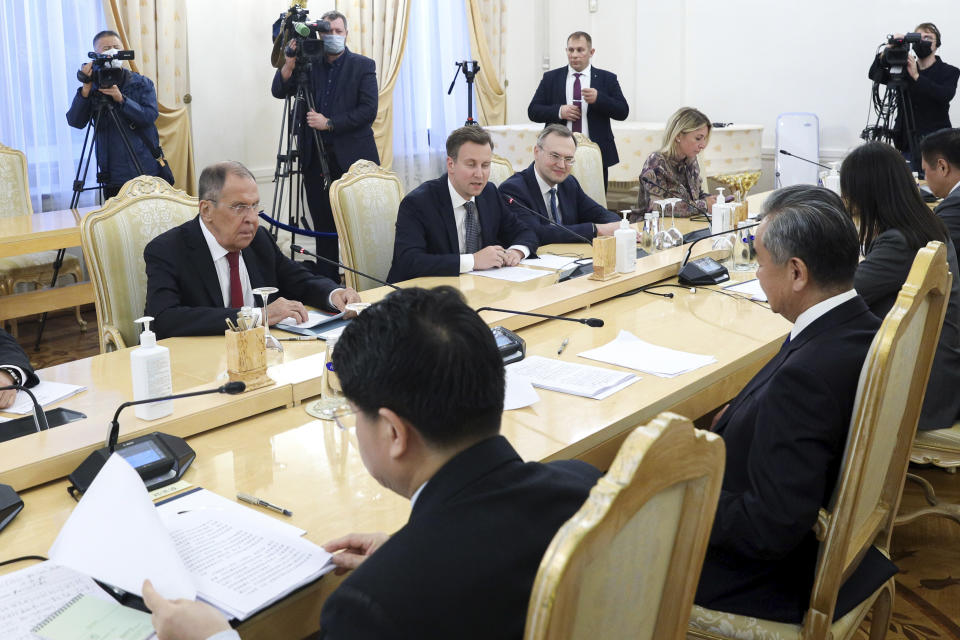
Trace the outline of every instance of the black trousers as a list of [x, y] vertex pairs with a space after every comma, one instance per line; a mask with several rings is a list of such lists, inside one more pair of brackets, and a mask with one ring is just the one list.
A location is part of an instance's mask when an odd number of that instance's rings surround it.
[[[303, 183], [308, 207], [311, 217], [314, 231], [337, 233], [333, 217], [329, 193], [329, 189], [324, 189], [321, 165], [319, 161], [315, 160], [303, 168]], [[316, 239], [316, 253], [331, 260], [339, 261], [338, 237], [322, 237]], [[330, 183], [342, 177], [344, 170], [340, 167], [332, 153], [328, 150], [327, 161], [330, 174], [329, 179]], [[316, 267], [316, 272], [339, 283], [340, 279], [338, 268], [321, 262]]]

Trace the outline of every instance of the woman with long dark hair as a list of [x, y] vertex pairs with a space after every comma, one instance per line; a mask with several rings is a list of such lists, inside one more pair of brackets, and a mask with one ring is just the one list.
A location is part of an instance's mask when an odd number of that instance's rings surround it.
[[949, 270], [954, 275], [947, 309], [918, 426], [920, 430], [950, 428], [960, 415], [960, 290], [960, 281], [956, 251], [944, 224], [926, 205], [901, 154], [887, 144], [872, 141], [855, 149], [845, 158], [840, 171], [841, 192], [849, 213], [859, 225], [859, 237], [864, 259], [857, 268], [854, 287], [877, 316], [884, 317], [892, 307], [911, 267], [917, 251], [932, 240], [947, 244]]

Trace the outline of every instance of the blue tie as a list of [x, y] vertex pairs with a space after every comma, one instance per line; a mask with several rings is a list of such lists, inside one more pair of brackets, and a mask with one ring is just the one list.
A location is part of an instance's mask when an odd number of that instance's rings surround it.
[[549, 189], [550, 199], [550, 210], [551, 216], [556, 223], [561, 223], [560, 217], [558, 212], [556, 194], [556, 188], [554, 187]]

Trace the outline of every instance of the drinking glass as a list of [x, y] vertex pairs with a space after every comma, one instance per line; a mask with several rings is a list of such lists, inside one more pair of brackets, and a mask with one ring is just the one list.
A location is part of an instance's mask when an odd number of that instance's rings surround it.
[[307, 407], [307, 412], [311, 415], [326, 420], [335, 420], [352, 412], [343, 394], [338, 377], [333, 365], [333, 356], [338, 341], [337, 337], [327, 337], [326, 342], [326, 352], [321, 391], [321, 399]]
[[253, 289], [253, 293], [261, 298], [262, 304], [262, 316], [265, 333], [264, 337], [266, 352], [266, 362], [268, 367], [282, 363], [284, 355], [284, 350], [282, 345], [270, 332], [270, 326], [267, 309], [267, 302], [270, 295], [278, 292], [278, 288], [274, 287], [262, 287]]

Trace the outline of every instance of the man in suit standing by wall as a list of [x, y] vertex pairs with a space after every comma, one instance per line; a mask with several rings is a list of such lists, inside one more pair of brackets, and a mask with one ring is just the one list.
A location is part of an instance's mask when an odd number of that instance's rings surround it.
[[933, 194], [944, 200], [934, 210], [947, 227], [955, 247], [960, 247], [960, 187], [960, 129], [952, 128], [939, 130], [925, 137], [920, 146], [922, 165], [928, 185]]
[[[321, 17], [331, 25], [331, 32], [322, 36], [325, 54], [323, 59], [312, 64], [310, 77], [316, 109], [294, 117], [305, 117], [307, 126], [320, 132], [326, 153], [330, 183], [340, 178], [355, 161], [362, 159], [380, 163], [372, 129], [378, 108], [378, 87], [374, 60], [352, 52], [344, 46], [348, 31], [346, 18], [341, 12], [329, 11]], [[328, 190], [323, 188], [323, 174], [312, 137], [298, 141], [302, 156], [303, 178], [307, 200], [315, 231], [336, 232]], [[284, 98], [297, 90], [292, 78], [296, 64], [295, 41], [286, 51], [285, 63], [275, 74], [272, 87], [273, 97]], [[317, 253], [335, 261], [339, 260], [338, 238], [317, 238]], [[319, 263], [315, 270], [332, 278], [338, 277], [336, 267]]]
[[600, 147], [603, 161], [604, 185], [606, 189], [608, 179], [608, 168], [618, 163], [619, 159], [609, 119], [624, 120], [629, 116], [629, 107], [614, 73], [593, 67], [591, 61], [594, 51], [591, 35], [578, 30], [568, 37], [566, 51], [569, 65], [545, 73], [528, 107], [528, 117], [534, 122], [564, 124], [574, 132], [581, 132]]
[[[539, 135], [534, 151], [534, 162], [525, 169], [515, 174], [503, 182], [499, 188], [502, 193], [515, 198], [517, 202], [528, 208], [539, 212], [543, 217], [539, 217], [518, 206], [518, 215], [536, 233], [539, 244], [583, 242], [578, 236], [589, 238], [612, 235], [619, 226], [619, 216], [608, 210], [585, 194], [576, 178], [569, 174], [573, 165], [576, 145], [572, 132], [562, 125], [550, 124], [545, 127]], [[569, 229], [571, 233], [549, 223], [545, 217]]]

